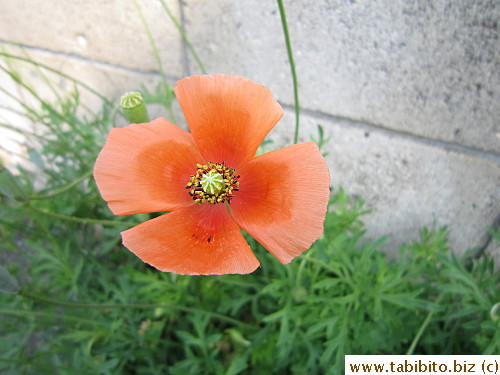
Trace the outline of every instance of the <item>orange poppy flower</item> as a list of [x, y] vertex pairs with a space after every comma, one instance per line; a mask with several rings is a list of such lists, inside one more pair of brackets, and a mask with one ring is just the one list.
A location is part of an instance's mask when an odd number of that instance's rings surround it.
[[179, 81], [175, 92], [191, 132], [187, 132], [162, 117], [147, 123], [112, 129], [95, 165], [94, 174], [99, 190], [114, 214], [119, 215], [167, 211], [171, 212], [140, 224], [122, 233], [123, 244], [143, 261], [163, 271], [194, 275], [205, 274], [251, 273], [260, 265], [242, 234], [241, 229], [245, 230], [274, 255], [281, 263], [286, 264], [307, 249], [321, 236], [329, 197], [329, 171], [316, 143], [308, 142], [293, 145], [255, 157], [258, 147], [269, 132], [283, 116], [283, 109], [273, 98], [269, 90], [243, 77], [215, 74], [185, 78]]

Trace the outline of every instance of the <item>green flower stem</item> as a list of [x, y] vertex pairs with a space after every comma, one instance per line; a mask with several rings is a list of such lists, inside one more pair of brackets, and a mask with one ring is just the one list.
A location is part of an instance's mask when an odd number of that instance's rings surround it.
[[39, 139], [46, 139], [46, 137], [36, 134], [35, 133], [28, 130], [22, 129], [19, 128], [10, 124], [0, 122], [0, 127], [8, 129], [22, 135], [34, 137], [36, 137]]
[[53, 197], [63, 193], [71, 189], [79, 183], [83, 181], [92, 175], [92, 170], [91, 170], [86, 173], [68, 184], [52, 192], [45, 195], [40, 195], [29, 197], [29, 200], [39, 200]]
[[116, 116], [119, 114], [121, 116], [125, 117], [122, 111], [120, 111], [121, 106], [118, 104], [112, 108], [109, 118], [112, 125], [116, 123]]
[[139, 223], [122, 221], [103, 220], [88, 218], [84, 218], [72, 216], [69, 216], [52, 212], [42, 209], [37, 208], [29, 204], [24, 205], [33, 211], [44, 215], [63, 220], [80, 223], [87, 224], [97, 224], [115, 226], [129, 226], [129, 227], [137, 225]]
[[[2, 51], [0, 51], [0, 56], [2, 56], [26, 62], [41, 68], [45, 69], [62, 77], [70, 80], [74, 82], [100, 98], [101, 99], [108, 104], [113, 104], [107, 98], [102, 95], [97, 91], [85, 83], [70, 76], [46, 65], [35, 61], [31, 59], [15, 55], [10, 54]], [[20, 44], [12, 41], [7, 41], [7, 43], [20, 46]]]
[[[42, 134], [38, 134], [33, 131], [26, 129], [22, 129], [17, 126], [12, 125], [12, 124], [0, 122], [0, 127], [2, 127], [10, 130], [22, 135], [29, 137], [33, 137], [38, 140], [42, 139], [47, 141], [48, 137]], [[0, 105], [0, 109], [9, 111], [10, 112], [15, 113], [21, 116], [26, 116], [26, 113], [12, 108]]]
[[38, 311], [14, 310], [4, 309], [0, 309], [0, 314], [20, 316], [33, 316], [53, 318], [60, 319], [70, 320], [85, 323], [92, 325], [99, 325], [105, 327], [109, 327], [109, 325], [104, 323], [99, 322], [95, 320], [86, 319], [74, 316], [67, 315], [63, 314], [56, 314]]
[[146, 123], [150, 121], [146, 106], [141, 94], [137, 92], [132, 92], [122, 96], [120, 101], [120, 105], [122, 109], [127, 120], [131, 123], [139, 124]]
[[[155, 57], [157, 61], [158, 68], [160, 72], [165, 93], [172, 89], [167, 82], [166, 76], [158, 49], [151, 33], [151, 31], [141, 9], [141, 8], [137, 0], [133, 0], [136, 9], [142, 22], [144, 27], [152, 49]], [[166, 106], [167, 111], [168, 111], [172, 121], [176, 122], [174, 114], [172, 110], [171, 106]]]
[[[46, 109], [54, 116], [72, 126], [72, 130], [76, 131], [84, 139], [84, 134], [82, 133], [78, 124], [77, 124], [71, 119], [63, 115], [57, 111], [47, 102], [42, 99], [35, 90], [35, 89], [27, 84], [21, 80], [20, 76], [0, 66], [0, 70], [4, 71], [7, 74], [19, 85], [24, 88]], [[16, 98], [17, 101], [20, 102], [23, 107], [27, 108], [26, 104], [22, 104], [20, 100]], [[2, 92], [6, 92], [3, 88]], [[48, 126], [47, 122], [44, 124]], [[34, 112], [31, 109], [30, 112]], [[54, 127], [51, 127], [52, 130]], [[8, 95], [12, 97], [12, 95]]]
[[253, 329], [256, 327], [237, 320], [222, 314], [195, 308], [185, 307], [172, 304], [138, 304], [134, 303], [132, 304], [88, 304], [78, 303], [62, 302], [44, 297], [38, 296], [22, 290], [19, 290], [18, 295], [40, 302], [57, 306], [69, 308], [110, 309], [114, 308], [129, 309], [143, 309], [166, 308], [177, 310], [189, 313], [199, 313], [207, 315], [217, 319], [223, 321], [246, 328]]
[[301, 259], [298, 270], [296, 278], [295, 277], [296, 283], [296, 288], [298, 288], [301, 286], [302, 278], [302, 274], [304, 269], [307, 262], [310, 258], [312, 250], [313, 249], [309, 249], [306, 253]]
[[[59, 131], [57, 127], [53, 126], [51, 126], [50, 122], [44, 122], [40, 115], [36, 113], [36, 112], [20, 99], [2, 87], [0, 85], [0, 92], [2, 92], [6, 95], [11, 98], [15, 101], [30, 115], [42, 122], [48, 127], [60, 138], [66, 140], [64, 141], [68, 141], [67, 137], [63, 133]], [[22, 115], [24, 116], [27, 114], [23, 113]]]
[[0, 109], [9, 111], [10, 112], [14, 113], [21, 116], [25, 116], [26, 113], [20, 110], [15, 109], [7, 106], [0, 105]]
[[163, 7], [167, 13], [169, 17], [175, 25], [179, 32], [183, 40], [193, 56], [198, 65], [198, 66], [203, 74], [207, 74], [206, 70], [201, 60], [195, 50], [192, 44], [188, 38], [182, 26], [179, 22], [174, 16], [171, 11], [166, 4], [164, 0], [160, 0], [161, 3]]
[[[63, 103], [64, 101], [53, 83], [41, 68], [40, 64], [33, 64], [33, 65], [36, 70], [38, 74], [45, 82], [57, 98], [59, 103]], [[96, 112], [84, 103], [79, 101], [78, 105], [85, 109], [87, 111], [95, 116], [96, 116]], [[30, 59], [30, 57], [26, 50], [24, 49], [22, 45], [20, 45], [21, 50], [24, 54], [26, 59]], [[75, 80], [73, 80], [76, 84]]]
[[[22, 375], [30, 372], [33, 373], [44, 373], [46, 374], [55, 373], [54, 370], [61, 370], [56, 373], [79, 375], [77, 374], [85, 375], [90, 374], [83, 368], [79, 369], [75, 369], [72, 365], [65, 366], [61, 366], [53, 364], [46, 364], [32, 359], [32, 358], [28, 361], [20, 355], [20, 359], [14, 359], [10, 358], [0, 357], [0, 362], [2, 365], [5, 363], [18, 365], [17, 369], [23, 369]], [[32, 336], [30, 335], [25, 335], [26, 341]], [[18, 347], [24, 347], [27, 345], [23, 343], [24, 344], [20, 345], [18, 343]]]
[[[428, 314], [418, 331], [406, 353], [406, 355], [412, 355], [414, 351], [417, 344], [431, 320], [431, 319], [435, 312], [435, 310], [431, 310]], [[436, 305], [438, 305], [441, 301], [444, 296], [444, 292], [442, 292], [438, 297], [436, 300]]]
[[[38, 65], [34, 65], [35, 70], [36, 70], [38, 75], [42, 78], [49, 87], [54, 95], [56, 96], [59, 102], [63, 102], [62, 98], [61, 97], [50, 80], [47, 76]], [[30, 57], [24, 48], [21, 45], [21, 50], [23, 53], [25, 57], [29, 59]], [[9, 66], [12, 70], [12, 67], [7, 60]]]
[[295, 66], [292, 50], [290, 38], [287, 24], [286, 15], [284, 7], [282, 0], [277, 0], [279, 8], [287, 50], [291, 71], [293, 81], [294, 91], [294, 101], [296, 122], [295, 126], [294, 139], [294, 144], [298, 143], [299, 127], [300, 107], [299, 103], [298, 88], [298, 84]]

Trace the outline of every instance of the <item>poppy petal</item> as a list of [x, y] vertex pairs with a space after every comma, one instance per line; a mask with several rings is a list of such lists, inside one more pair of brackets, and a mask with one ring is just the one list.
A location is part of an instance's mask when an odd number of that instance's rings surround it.
[[283, 116], [283, 109], [273, 98], [271, 92], [263, 86], [255, 83], [245, 77], [215, 74], [211, 75], [195, 76], [182, 79], [178, 82], [175, 92], [192, 134], [202, 154], [207, 160], [215, 163], [225, 161], [229, 167], [235, 168], [254, 157], [258, 147], [269, 132]]
[[163, 118], [159, 118], [149, 123], [131, 125], [124, 128], [116, 128], [112, 129], [104, 146], [97, 159], [94, 170], [94, 175], [98, 188], [114, 214], [119, 215], [164, 211], [169, 211], [175, 208], [188, 206], [194, 204], [185, 187], [191, 175], [196, 172], [196, 163], [204, 162], [190, 134]]
[[237, 171], [241, 176], [239, 180], [240, 184], [238, 193], [231, 202], [230, 208], [233, 216], [239, 225], [273, 254], [281, 263], [286, 264], [306, 250], [321, 236], [329, 199], [329, 189], [330, 177], [326, 163], [317, 146], [312, 142], [307, 142], [286, 147], [257, 157]]
[[174, 272], [179, 274], [200, 275], [237, 273], [244, 274], [252, 272], [259, 266], [259, 262], [246, 242], [237, 224], [231, 217], [224, 205], [220, 204], [214, 205], [204, 204], [179, 209], [141, 224], [126, 231], [122, 232], [123, 244], [143, 261], [165, 272]]

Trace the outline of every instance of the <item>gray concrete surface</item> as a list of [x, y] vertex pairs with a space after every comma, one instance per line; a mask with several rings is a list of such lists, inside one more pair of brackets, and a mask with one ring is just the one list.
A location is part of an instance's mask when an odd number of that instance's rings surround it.
[[[0, 39], [4, 41], [13, 41], [23, 44], [79, 57], [143, 71], [156, 71], [158, 67], [145, 29], [133, 0], [89, 0], [83, 1], [73, 0], [69, 1], [49, 0], [38, 1], [34, 0], [0, 0]], [[157, 49], [165, 67], [166, 74], [177, 77], [183, 74], [181, 40], [176, 29], [159, 1], [138, 0], [137, 3], [150, 28], [151, 34], [157, 45], [162, 47]], [[167, 1], [166, 3], [176, 18], [180, 18], [178, 1]]]
[[[498, 86], [500, 82], [500, 45], [498, 26], [500, 7], [496, 1], [403, 1], [324, 1], [286, 1], [291, 36], [295, 53], [303, 106], [308, 109], [367, 122], [381, 126], [436, 139], [463, 144], [477, 149], [500, 153], [500, 115]], [[218, 0], [205, 7], [200, 1], [187, 2], [186, 16], [189, 34], [197, 43], [210, 71], [249, 72], [255, 79], [270, 83], [271, 88], [283, 102], [292, 103], [289, 72], [279, 16], [275, 2], [244, 1]]]
[[[452, 246], [459, 254], [469, 247], [479, 246], [486, 229], [500, 212], [500, 49], [498, 27], [500, 4], [494, 0], [462, 1], [315, 1], [285, 2], [299, 78], [302, 115], [301, 139], [308, 140], [320, 122], [331, 137], [328, 161], [335, 186], [343, 186], [348, 193], [362, 196], [373, 213], [365, 218], [372, 237], [389, 234], [388, 247], [394, 251], [402, 242], [416, 239], [421, 226], [450, 225]], [[0, 40], [14, 40], [24, 45], [34, 58], [76, 76], [112, 99], [145, 83], [150, 88], [159, 80], [157, 65], [132, 0], [100, 0], [67, 2], [24, 0], [0, 0]], [[244, 75], [269, 87], [286, 109], [285, 118], [271, 134], [278, 146], [290, 143], [293, 131], [293, 89], [277, 5], [274, 1], [189, 0], [179, 5], [178, 1], [166, 0], [168, 5], [182, 23], [209, 72]], [[158, 0], [139, 0], [159, 49], [165, 72], [171, 81], [200, 71]], [[488, 250], [495, 255], [499, 248], [491, 245]], [[85, 100], [98, 105], [90, 94]]]

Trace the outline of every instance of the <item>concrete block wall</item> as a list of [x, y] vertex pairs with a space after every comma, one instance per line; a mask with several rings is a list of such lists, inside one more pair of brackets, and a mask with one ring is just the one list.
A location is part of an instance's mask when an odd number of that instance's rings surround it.
[[[437, 1], [303, 0], [285, 2], [298, 76], [302, 114], [301, 140], [309, 140], [319, 122], [332, 139], [327, 151], [333, 186], [343, 186], [348, 193], [363, 197], [372, 213], [365, 218], [371, 237], [389, 234], [388, 249], [395, 251], [402, 242], [416, 239], [421, 226], [450, 225], [451, 247], [460, 254], [470, 247], [486, 245], [485, 229], [492, 225], [500, 213], [500, 48], [499, 34], [500, 4], [496, 0]], [[0, 42], [11, 40], [22, 44], [33, 57], [84, 80], [111, 99], [142, 84], [152, 85], [159, 81], [158, 67], [133, 0], [95, 0], [62, 2], [53, 0], [0, 0]], [[292, 82], [278, 8], [275, 1], [195, 0], [164, 0], [167, 6], [181, 23], [209, 73], [215, 72], [244, 75], [270, 88], [276, 98], [285, 108], [285, 117], [272, 133], [277, 148], [291, 142], [294, 123]], [[137, 0], [156, 42], [166, 75], [172, 80], [201, 72], [159, 0]], [[500, 249], [491, 245], [488, 251], [498, 255]]]

